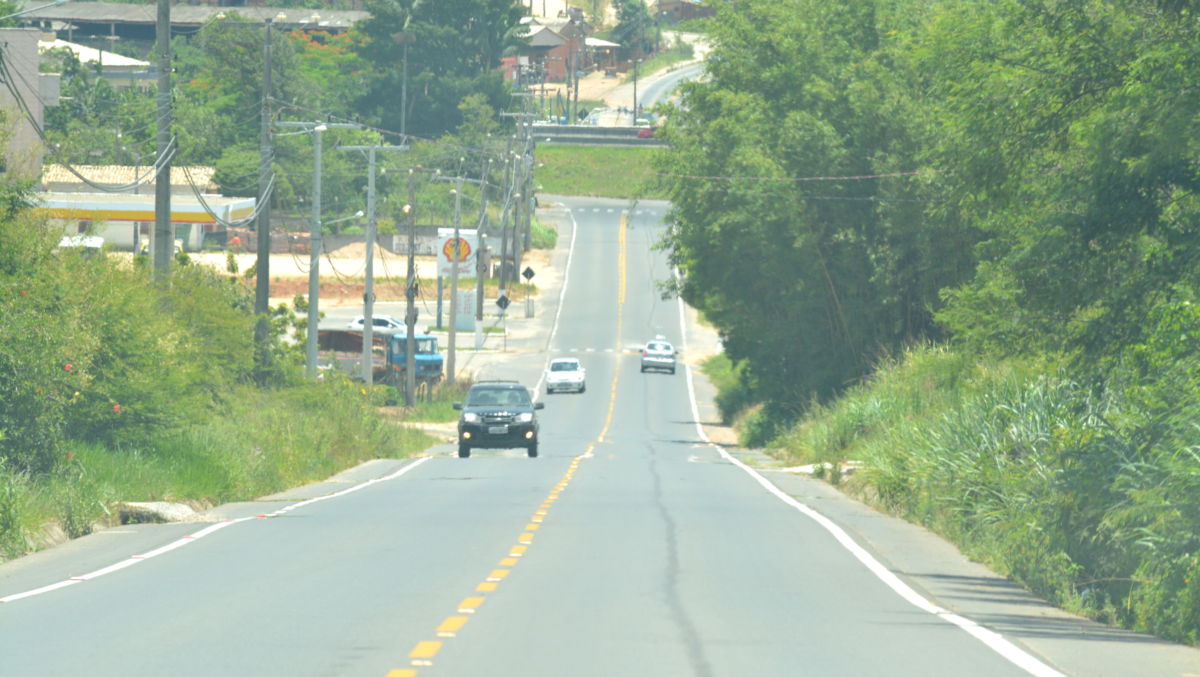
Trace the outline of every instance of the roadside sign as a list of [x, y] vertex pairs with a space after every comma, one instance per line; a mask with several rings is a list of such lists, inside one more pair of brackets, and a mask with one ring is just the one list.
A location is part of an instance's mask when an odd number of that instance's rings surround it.
[[509, 298], [505, 295], [500, 295], [495, 302], [498, 307], [502, 310], [506, 310], [510, 303]]
[[531, 267], [526, 267], [522, 273], [522, 275], [528, 282], [535, 274]]
[[456, 248], [453, 228], [439, 228], [437, 255], [439, 266], [439, 274], [443, 277], [451, 277], [457, 261], [458, 275], [472, 277], [476, 276], [476, 264], [475, 260], [478, 238], [477, 229], [460, 229]]

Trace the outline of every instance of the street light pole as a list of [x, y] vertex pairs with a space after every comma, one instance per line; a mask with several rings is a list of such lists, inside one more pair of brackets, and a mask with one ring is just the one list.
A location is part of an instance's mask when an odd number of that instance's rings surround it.
[[362, 125], [351, 123], [276, 122], [279, 127], [299, 127], [314, 134], [314, 173], [313, 178], [312, 213], [310, 223], [310, 254], [309, 287], [306, 350], [306, 374], [311, 378], [317, 378], [317, 348], [319, 309], [319, 259], [322, 248], [322, 230], [320, 218], [321, 200], [321, 179], [322, 133], [330, 129], [360, 129]]

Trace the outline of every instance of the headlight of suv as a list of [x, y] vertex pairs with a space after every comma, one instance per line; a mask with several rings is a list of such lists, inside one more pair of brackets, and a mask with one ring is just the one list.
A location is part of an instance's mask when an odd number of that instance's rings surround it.
[[533, 412], [526, 412], [524, 413], [520, 413], [517, 417], [517, 421], [523, 423], [527, 423], [533, 420]]
[[463, 421], [469, 423], [475, 423], [479, 421], [479, 417], [478, 414], [470, 412], [465, 412], [463, 415]]

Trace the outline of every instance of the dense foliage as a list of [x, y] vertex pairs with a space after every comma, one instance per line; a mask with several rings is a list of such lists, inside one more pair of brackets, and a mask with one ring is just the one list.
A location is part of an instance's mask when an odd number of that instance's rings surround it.
[[[327, 150], [338, 145], [399, 144], [402, 126], [410, 141], [439, 139], [464, 127], [479, 127], [481, 121], [468, 115], [485, 111], [494, 126], [513, 101], [499, 69], [501, 54], [521, 42], [521, 7], [506, 0], [463, 0], [436, 2], [382, 0], [366, 3], [370, 16], [345, 32], [271, 29], [271, 122], [350, 122], [364, 124], [364, 131], [337, 129], [324, 134]], [[179, 34], [172, 40], [174, 164], [214, 166], [223, 195], [258, 196], [266, 26], [230, 10], [192, 33]], [[53, 150], [47, 161], [81, 164], [109, 164], [147, 167], [155, 160], [158, 104], [154, 88], [115, 87], [91, 66], [82, 66], [68, 49], [49, 54], [45, 67], [62, 74], [61, 105], [46, 109], [46, 134]], [[308, 216], [314, 164], [312, 135], [274, 125], [275, 217], [302, 220]], [[336, 218], [362, 209], [366, 180], [362, 159], [355, 154], [324, 152], [322, 160], [322, 209]], [[155, 60], [151, 44], [131, 44], [120, 47], [138, 58]], [[504, 152], [475, 145], [466, 154]], [[380, 184], [381, 204], [390, 191], [404, 188]], [[408, 55], [397, 35], [408, 35]], [[401, 120], [402, 99], [407, 103], [404, 125]], [[451, 150], [455, 162], [464, 152]], [[379, 166], [390, 165], [384, 153]]]
[[0, 418], [0, 465], [34, 473], [49, 471], [61, 457], [63, 444], [72, 438], [115, 444], [127, 443], [140, 436], [209, 416], [224, 392], [252, 374], [253, 304], [245, 288], [199, 266], [180, 266], [167, 286], [147, 288], [148, 271], [141, 265], [121, 265], [103, 255], [88, 257], [71, 249], [56, 249], [58, 237], [50, 228], [29, 217], [0, 220], [0, 295], [3, 305], [0, 340], [0, 388], [4, 389]]
[[[1194, 3], [1035, 0], [829, 3], [752, 0], [725, 8], [711, 28], [710, 80], [689, 84], [665, 128], [672, 147], [656, 164], [674, 205], [668, 247], [685, 276], [678, 290], [720, 328], [738, 381], [723, 390], [726, 415], [757, 408], [744, 427], [756, 443], [771, 439], [793, 458], [827, 462], [836, 477], [846, 458], [866, 462], [858, 486], [885, 507], [937, 528], [973, 553], [1058, 603], [1134, 628], [1193, 643], [1200, 640], [1200, 493], [1197, 274], [1200, 221], [1198, 156], [1200, 33]], [[907, 351], [928, 340], [941, 347]]]
[[[950, 336], [979, 350], [1066, 352], [1090, 364], [1108, 364], [1150, 337], [1153, 326], [1143, 321], [1157, 306], [1187, 301], [1196, 280], [1196, 97], [1183, 96], [1200, 73], [1193, 15], [1145, 3], [940, 2], [827, 4], [799, 1], [740, 3], [714, 23], [708, 81], [689, 84], [665, 131], [673, 146], [657, 163], [675, 206], [669, 244], [686, 275], [680, 292], [712, 318], [765, 404], [796, 413], [813, 397], [827, 399], [868, 372], [876, 359], [917, 339]], [[728, 266], [729, 252], [746, 266]]]

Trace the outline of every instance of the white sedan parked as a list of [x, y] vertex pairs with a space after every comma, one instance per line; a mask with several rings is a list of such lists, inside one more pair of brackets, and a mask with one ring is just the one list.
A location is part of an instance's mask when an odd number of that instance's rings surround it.
[[[373, 315], [372, 320], [372, 325], [374, 329], [405, 329], [405, 324], [396, 318], [386, 315]], [[365, 326], [365, 320], [364, 316], [358, 316], [347, 325], [348, 329], [355, 330], [363, 330]]]
[[547, 369], [545, 381], [547, 394], [567, 390], [582, 393], [586, 390], [585, 379], [585, 370], [577, 358], [556, 358], [551, 361]]

